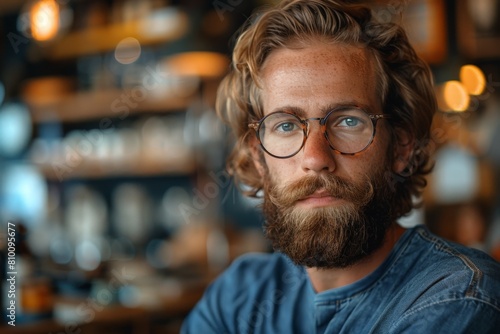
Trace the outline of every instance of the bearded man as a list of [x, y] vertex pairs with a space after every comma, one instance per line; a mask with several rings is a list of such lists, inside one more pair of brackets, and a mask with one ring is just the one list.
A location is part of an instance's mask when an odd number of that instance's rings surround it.
[[332, 0], [289, 0], [258, 13], [251, 19], [239, 37], [233, 52], [232, 69], [219, 88], [217, 112], [233, 129], [237, 142], [228, 165], [237, 182], [250, 186], [249, 196], [263, 193], [264, 231], [276, 251], [272, 254], [247, 255], [235, 261], [207, 290], [204, 296], [185, 321], [182, 332], [189, 333], [496, 333], [500, 327], [500, 266], [485, 254], [442, 240], [421, 226], [406, 230], [397, 224], [397, 219], [411, 211], [425, 184], [425, 175], [430, 172], [427, 145], [430, 139], [430, 127], [436, 105], [430, 68], [416, 55], [403, 30], [398, 24], [376, 22], [368, 8]]

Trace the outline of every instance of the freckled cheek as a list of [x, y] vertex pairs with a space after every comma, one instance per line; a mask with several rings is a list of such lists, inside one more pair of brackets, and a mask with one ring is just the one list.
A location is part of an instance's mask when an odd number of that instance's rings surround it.
[[300, 169], [300, 165], [299, 165], [297, 160], [293, 157], [285, 159], [279, 159], [270, 157], [266, 157], [266, 164], [267, 164], [270, 176], [277, 182], [290, 181], [293, 177], [298, 169]]

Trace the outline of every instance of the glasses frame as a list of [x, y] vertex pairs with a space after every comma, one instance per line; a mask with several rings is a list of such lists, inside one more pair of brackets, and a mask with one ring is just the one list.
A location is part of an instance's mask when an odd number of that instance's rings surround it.
[[[372, 144], [376, 134], [376, 127], [378, 119], [389, 119], [391, 116], [387, 114], [370, 114], [360, 107], [354, 106], [342, 106], [342, 107], [333, 109], [327, 113], [324, 117], [301, 118], [294, 113], [285, 111], [276, 111], [265, 116], [258, 121], [248, 123], [248, 127], [254, 130], [257, 138], [259, 141], [260, 145], [265, 152], [273, 157], [281, 159], [289, 158], [297, 154], [304, 146], [309, 135], [309, 121], [319, 121], [321, 131], [325, 137], [328, 144], [331, 149], [336, 152], [343, 155], [349, 155], [353, 156], [363, 152]], [[365, 147], [358, 151], [353, 153], [349, 153], [343, 152], [333, 146], [329, 140], [326, 125], [329, 116], [335, 112], [347, 108], [354, 108], [366, 114], [371, 120], [373, 125], [373, 129], [371, 138]], [[280, 113], [288, 114], [297, 118], [300, 122], [304, 134], [302, 143], [298, 149], [293, 153], [286, 156], [278, 156], [269, 152], [264, 146], [260, 138], [259, 133], [261, 126], [266, 119], [271, 116]]]

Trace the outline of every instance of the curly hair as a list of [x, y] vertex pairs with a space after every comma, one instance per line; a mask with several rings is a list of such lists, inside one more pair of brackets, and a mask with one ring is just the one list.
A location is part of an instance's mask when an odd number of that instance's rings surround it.
[[[284, 48], [297, 41], [306, 42], [314, 40], [355, 45], [367, 48], [372, 54], [376, 62], [377, 88], [384, 112], [391, 115], [390, 124], [391, 148], [400, 140], [397, 129], [405, 132], [411, 139], [406, 145], [412, 145], [412, 153], [407, 169], [399, 175], [391, 174], [387, 181], [393, 183], [397, 201], [394, 205], [395, 219], [405, 215], [414, 207], [413, 198], [419, 196], [426, 184], [425, 175], [430, 172], [430, 153], [427, 148], [430, 138], [430, 128], [434, 112], [437, 108], [433, 87], [432, 74], [427, 64], [419, 58], [410, 44], [403, 28], [398, 24], [377, 22], [369, 8], [333, 0], [289, 0], [255, 13], [242, 28], [234, 49], [230, 71], [221, 83], [217, 96], [216, 108], [221, 119], [230, 125], [236, 138], [236, 143], [228, 160], [228, 170], [238, 184], [242, 183], [248, 186], [247, 195], [254, 196], [263, 188], [263, 181], [258, 172], [250, 153], [250, 136], [255, 134], [248, 127], [249, 122], [261, 119], [263, 115], [260, 93], [259, 76], [261, 67], [269, 54], [274, 50]], [[390, 148], [388, 154], [391, 162], [394, 158]]]

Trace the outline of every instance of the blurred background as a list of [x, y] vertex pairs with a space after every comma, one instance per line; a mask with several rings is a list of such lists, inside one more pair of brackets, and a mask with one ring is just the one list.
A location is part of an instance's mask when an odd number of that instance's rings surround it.
[[[243, 198], [223, 168], [233, 141], [214, 113], [215, 92], [228, 67], [235, 33], [256, 7], [274, 1], [256, 0], [173, 1], [165, 0], [1, 0], [0, 7], [0, 205], [1, 310], [0, 331], [6, 333], [88, 332], [93, 333], [177, 333], [183, 318], [200, 297], [208, 283], [236, 257], [244, 253], [271, 251], [261, 232], [263, 219], [258, 208], [259, 201]], [[430, 144], [436, 164], [424, 196], [424, 206], [399, 222], [406, 227], [426, 223], [430, 229], [448, 239], [480, 249], [500, 260], [500, 146], [500, 100], [500, 0], [376, 0], [359, 2], [370, 4], [379, 20], [402, 22], [419, 54], [431, 65], [440, 110], [435, 116]], [[8, 285], [6, 275], [8, 222], [16, 233], [16, 328], [7, 325]]]

